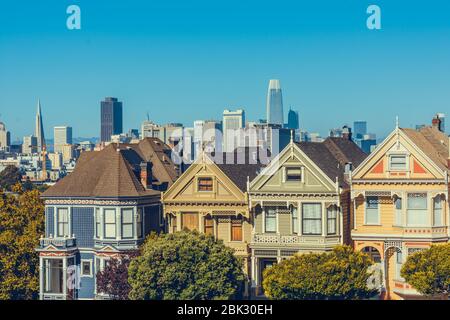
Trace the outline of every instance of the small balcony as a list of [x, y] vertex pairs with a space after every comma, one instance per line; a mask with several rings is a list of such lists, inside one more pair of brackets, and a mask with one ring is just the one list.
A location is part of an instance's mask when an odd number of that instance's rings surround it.
[[50, 245], [54, 246], [58, 249], [68, 249], [76, 247], [76, 239], [74, 235], [70, 237], [59, 237], [55, 238], [51, 236], [49, 237], [41, 237], [40, 240], [40, 248], [44, 248]]

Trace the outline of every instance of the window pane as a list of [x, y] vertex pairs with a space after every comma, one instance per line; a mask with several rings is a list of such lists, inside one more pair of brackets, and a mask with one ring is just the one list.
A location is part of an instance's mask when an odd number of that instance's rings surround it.
[[123, 209], [122, 212], [122, 223], [132, 223], [133, 221], [133, 209]]
[[59, 208], [58, 211], [58, 221], [61, 222], [68, 222], [68, 209], [64, 208]]
[[443, 202], [440, 196], [439, 196], [434, 199], [433, 222], [435, 227], [436, 226], [441, 226], [442, 224], [442, 204]]
[[303, 204], [303, 217], [306, 218], [317, 218], [315, 219], [321, 218], [321, 204]]
[[115, 238], [116, 236], [116, 229], [115, 224], [105, 224], [105, 237], [110, 238]]
[[400, 225], [402, 225], [402, 200], [401, 198], [397, 198], [394, 200], [395, 214], [395, 224], [399, 226]]
[[113, 209], [105, 209], [104, 211], [105, 219], [105, 223], [115, 223], [115, 210]]
[[408, 209], [427, 209], [427, 194], [425, 193], [410, 193], [412, 194], [408, 194]]
[[303, 234], [317, 234], [317, 235], [322, 233], [322, 225], [321, 204], [302, 204], [303, 222]]
[[129, 238], [133, 237], [133, 224], [124, 224], [122, 227], [122, 237], [125, 238]]
[[379, 222], [379, 209], [378, 211], [379, 203], [379, 198], [377, 197], [370, 197], [370, 196], [366, 198], [366, 219], [365, 223], [368, 224], [378, 224]]
[[276, 232], [276, 209], [272, 208], [266, 208], [265, 213], [265, 231], [268, 232]]
[[337, 214], [337, 210], [335, 207], [331, 207], [327, 209], [327, 234], [336, 234], [336, 228]]

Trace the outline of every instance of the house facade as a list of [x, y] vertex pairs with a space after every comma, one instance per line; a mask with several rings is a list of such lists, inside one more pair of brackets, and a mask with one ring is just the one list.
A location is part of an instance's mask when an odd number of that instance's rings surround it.
[[336, 244], [350, 244], [350, 226], [351, 220], [349, 174], [353, 166], [358, 166], [367, 156], [348, 138], [329, 138], [320, 143], [310, 142], [291, 143], [250, 183], [249, 192], [249, 203], [253, 225], [250, 243], [251, 257], [251, 269], [252, 289], [257, 294], [262, 292], [261, 287], [263, 279], [263, 272], [265, 268], [299, 253], [320, 252], [330, 251]]
[[[258, 158], [258, 149], [244, 148], [240, 151], [232, 153], [222, 153], [215, 155], [204, 153], [197, 159], [163, 195], [162, 199], [167, 225], [167, 231], [171, 233], [185, 229], [196, 230], [201, 233], [213, 235], [217, 239], [223, 240], [224, 244], [234, 249], [236, 256], [242, 259], [245, 273], [249, 274], [250, 253], [248, 245], [251, 240], [252, 224], [248, 203], [247, 186], [249, 180], [254, 178], [262, 167], [262, 163]], [[240, 159], [241, 155], [245, 155], [244, 159]]]
[[102, 299], [108, 297], [97, 290], [96, 281], [96, 273], [104, 269], [109, 259], [118, 258], [123, 254], [137, 249], [147, 234], [153, 231], [162, 231], [164, 223], [160, 201], [161, 191], [170, 186], [176, 178], [177, 172], [174, 165], [167, 156], [170, 149], [158, 139], [148, 138], [134, 145], [111, 144], [101, 151], [83, 152], [73, 173], [67, 176], [42, 194], [45, 204], [45, 234], [40, 240], [38, 251], [40, 260], [40, 299], [46, 300], [87, 299]]
[[377, 264], [381, 277], [379, 285], [385, 297], [392, 299], [401, 299], [419, 294], [401, 277], [401, 268], [409, 255], [433, 244], [445, 243], [449, 241], [449, 210], [448, 206], [449, 186], [449, 138], [435, 126], [422, 128], [418, 130], [397, 127], [352, 174], [352, 204], [354, 208], [354, 225], [351, 233], [355, 249], [370, 254]]

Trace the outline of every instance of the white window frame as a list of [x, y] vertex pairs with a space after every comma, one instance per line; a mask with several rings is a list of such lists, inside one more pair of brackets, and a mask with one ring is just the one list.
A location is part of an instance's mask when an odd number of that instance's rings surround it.
[[[303, 183], [304, 179], [304, 171], [302, 166], [287, 166], [285, 167], [284, 168], [284, 182], [286, 183], [290, 183], [294, 184], [299, 183]], [[300, 172], [300, 180], [288, 180], [288, 171], [290, 170], [299, 170]]]
[[[409, 155], [405, 153], [390, 153], [388, 157], [388, 165], [389, 171], [409, 171]], [[404, 157], [405, 159], [405, 167], [403, 168], [393, 168], [391, 164], [392, 164], [392, 158], [395, 157]]]
[[[121, 235], [121, 239], [134, 239], [135, 237], [135, 228], [134, 209], [133, 207], [122, 207], [124, 208], [120, 208], [120, 213], [121, 217], [120, 222]], [[123, 216], [124, 211], [126, 211], [129, 210], [131, 211], [131, 237], [125, 237], [124, 234], [124, 218], [123, 220], [124, 214]], [[126, 223], [126, 225], [130, 225], [130, 223]]]
[[[408, 192], [406, 196], [406, 221], [407, 219], [406, 224], [408, 227], [429, 227], [430, 225], [430, 211], [429, 209], [430, 205], [429, 200], [429, 196], [427, 192]], [[411, 224], [409, 220], [409, 213], [408, 215], [409, 210], [419, 210], [417, 209], [409, 209], [408, 203], [408, 199], [410, 195], [411, 194], [424, 194], [425, 196], [426, 209], [421, 209], [426, 211], [427, 217], [426, 222], [423, 224]]]
[[[394, 199], [393, 197], [394, 220], [394, 226], [403, 226], [404, 212], [404, 208], [403, 197], [395, 197]], [[400, 201], [400, 205], [401, 207], [399, 210], [397, 207], [397, 201]]]
[[[93, 277], [93, 260], [91, 259], [81, 259], [80, 262], [81, 271], [80, 274], [81, 277]], [[83, 264], [87, 262], [88, 264], [89, 262], [89, 267], [90, 273], [88, 274], [84, 274], [83, 271]]]
[[[264, 207], [263, 214], [264, 219], [263, 220], [263, 233], [268, 233], [273, 234], [278, 232], [278, 216], [276, 207]], [[275, 230], [273, 231], [267, 231], [266, 226], [266, 218], [267, 210], [270, 208], [274, 208], [275, 214]]]
[[[118, 221], [117, 216], [117, 209], [115, 208], [104, 208], [103, 211], [103, 229], [102, 227], [103, 233], [103, 239], [117, 239], [118, 235], [117, 228]], [[113, 211], [114, 213], [114, 223], [115, 229], [114, 227], [115, 233], [114, 237], [108, 237], [106, 233], [106, 224], [107, 226], [106, 220], [107, 212], [109, 211]], [[113, 223], [108, 223], [108, 225], [112, 224]]]
[[[332, 236], [338, 235], [338, 220], [340, 215], [339, 214], [339, 208], [335, 205], [331, 205], [326, 208], [326, 234], [329, 235], [334, 235]], [[334, 227], [334, 233], [329, 233], [329, 220], [335, 220]], [[334, 212], [335, 216], [334, 218], [330, 218], [329, 215], [332, 212]]]
[[[301, 224], [302, 236], [320, 236], [324, 235], [324, 204], [321, 202], [302, 202], [301, 206]], [[320, 207], [320, 232], [318, 233], [306, 233], [305, 230], [305, 226], [304, 221], [307, 220], [319, 220], [317, 219], [305, 218], [304, 207], [306, 205], [319, 205]]]
[[[381, 225], [380, 208], [381, 204], [380, 197], [378, 196], [366, 196], [364, 200], [364, 224], [367, 225], [379, 226]], [[377, 206], [377, 222], [373, 223], [374, 222], [368, 223], [367, 220], [367, 199], [369, 198], [377, 198], [378, 203]]]
[[[56, 223], [56, 237], [59, 238], [63, 238], [70, 237], [71, 235], [71, 222], [70, 211], [71, 211], [69, 207], [57, 207], [55, 211], [56, 213], [55, 221]], [[64, 223], [67, 224], [67, 234], [60, 235], [59, 228], [60, 223], [59, 218], [59, 211], [62, 210], [66, 210], [67, 212], [67, 222]]]
[[[299, 212], [300, 212], [299, 208], [295, 207], [296, 206], [291, 206], [291, 210], [290, 208], [291, 214], [291, 223], [292, 227], [291, 229], [291, 233], [295, 235], [299, 235], [300, 228], [299, 223], [300, 219], [299, 218]], [[294, 217], [294, 209], [296, 212], [296, 216], [294, 220]], [[295, 233], [295, 226], [297, 230]]]
[[[445, 200], [443, 196], [439, 194], [440, 195], [438, 195], [432, 199], [433, 209], [433, 227], [441, 227], [445, 226], [444, 221], [444, 217], [443, 213], [445, 212]], [[436, 200], [438, 200], [438, 198], [441, 205], [440, 209], [439, 207], [440, 212], [440, 216], [439, 218], [440, 222], [438, 225], [436, 222]]]

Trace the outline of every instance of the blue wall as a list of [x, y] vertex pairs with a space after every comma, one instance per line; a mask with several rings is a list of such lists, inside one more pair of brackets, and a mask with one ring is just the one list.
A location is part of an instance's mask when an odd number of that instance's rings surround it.
[[46, 207], [45, 210], [45, 236], [48, 237], [49, 237], [51, 233], [53, 236], [55, 235], [54, 230], [54, 208], [52, 207]]
[[83, 248], [92, 248], [94, 245], [94, 207], [72, 207], [72, 232], [75, 236], [77, 240], [77, 246]]
[[[78, 291], [78, 298], [82, 298], [84, 299], [88, 298], [90, 299], [94, 298], [95, 280], [95, 265], [94, 254], [92, 253], [84, 252], [80, 252], [79, 256], [77, 259], [77, 263], [81, 268], [81, 259], [87, 259], [91, 260], [92, 264], [92, 270], [93, 276], [91, 277], [81, 277], [81, 286], [79, 290]], [[81, 269], [80, 271], [80, 277], [81, 275]]]

